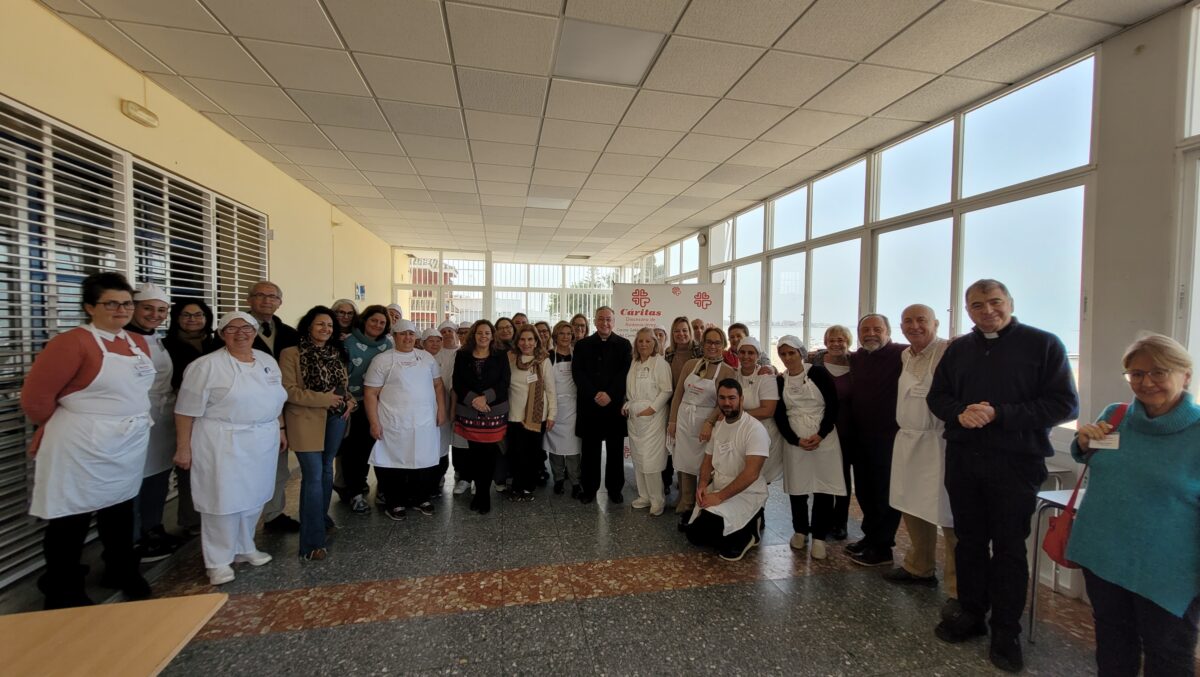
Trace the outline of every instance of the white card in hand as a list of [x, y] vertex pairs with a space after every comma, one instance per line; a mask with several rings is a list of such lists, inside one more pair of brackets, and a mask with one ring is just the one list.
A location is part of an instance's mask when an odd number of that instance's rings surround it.
[[1119, 449], [1120, 433], [1109, 433], [1103, 438], [1096, 440], [1091, 440], [1089, 443], [1089, 448], [1094, 449], [1115, 450]]

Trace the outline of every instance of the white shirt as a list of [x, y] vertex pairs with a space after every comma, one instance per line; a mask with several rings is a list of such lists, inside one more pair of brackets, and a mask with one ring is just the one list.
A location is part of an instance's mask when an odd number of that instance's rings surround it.
[[364, 385], [370, 387], [383, 387], [386, 383], [387, 377], [393, 367], [397, 369], [417, 369], [427, 372], [429, 382], [441, 378], [440, 367], [434, 357], [425, 351], [415, 349], [407, 353], [394, 350], [377, 355], [371, 362], [364, 377]]
[[[549, 358], [541, 362], [537, 371], [517, 369], [515, 365], [510, 367], [510, 382], [508, 399], [509, 407], [509, 422], [519, 422], [524, 420], [526, 405], [530, 392], [530, 387], [534, 384], [528, 380], [534, 373], [543, 383], [544, 389], [542, 414], [545, 420], [554, 420], [557, 414], [557, 406], [556, 387], [554, 376], [550, 368]], [[519, 356], [523, 363], [531, 361], [533, 357]]]
[[[756, 456], [769, 457], [770, 439], [766, 428], [756, 419], [743, 412], [736, 421], [730, 425], [722, 415], [713, 432], [711, 445], [706, 452], [711, 455], [714, 470], [713, 485], [718, 490], [723, 488], [744, 470], [747, 456]], [[767, 489], [766, 481], [760, 473], [753, 483], [744, 490], [754, 493], [765, 493]]]

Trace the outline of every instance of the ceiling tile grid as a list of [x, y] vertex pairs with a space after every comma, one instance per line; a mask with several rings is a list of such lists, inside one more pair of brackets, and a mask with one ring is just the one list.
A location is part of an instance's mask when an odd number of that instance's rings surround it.
[[937, 119], [1095, 44], [1124, 27], [1180, 3], [1176, 0], [758, 0], [256, 0], [42, 0], [58, 16], [322, 197], [341, 207], [387, 241], [398, 246], [493, 247], [499, 259], [558, 262], [570, 254], [590, 256], [593, 263], [623, 263]]

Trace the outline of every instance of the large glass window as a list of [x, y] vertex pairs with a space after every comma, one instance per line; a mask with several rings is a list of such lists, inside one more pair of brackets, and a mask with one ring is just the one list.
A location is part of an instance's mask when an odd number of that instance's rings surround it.
[[446, 288], [442, 291], [444, 295], [444, 319], [459, 322], [472, 322], [484, 318], [483, 300], [483, 291], [469, 291], [458, 289]]
[[699, 266], [699, 245], [698, 236], [693, 236], [682, 241], [681, 262], [681, 273], [687, 273], [697, 270]]
[[756, 262], [751, 264], [740, 266], [735, 270], [735, 297], [733, 318], [735, 322], [740, 322], [748, 326], [750, 336], [761, 336], [762, 263]]
[[473, 253], [445, 252], [442, 257], [444, 284], [459, 286], [484, 286], [486, 282], [486, 263], [483, 254]]
[[519, 291], [495, 291], [493, 297], [494, 301], [493, 306], [493, 314], [495, 318], [503, 317], [507, 317], [511, 318], [516, 312], [527, 312], [526, 293]]
[[861, 160], [812, 184], [813, 197], [812, 214], [812, 237], [819, 237], [862, 225], [864, 221], [866, 189], [866, 160]]
[[[1014, 299], [1015, 315], [1022, 322], [1054, 333], [1064, 341], [1073, 366], [1077, 369], [1080, 344], [1080, 315], [1082, 240], [1084, 211], [1084, 188], [1080, 186], [965, 214], [962, 281], [964, 289], [977, 279], [990, 278], [1004, 282]], [[962, 324], [964, 331], [970, 327], [969, 319]]]
[[751, 255], [761, 253], [763, 249], [764, 233], [764, 207], [761, 205], [737, 217], [735, 221], [735, 235], [736, 257], [740, 258]]
[[722, 293], [723, 299], [723, 314], [724, 318], [722, 324], [726, 327], [733, 322], [732, 315], [733, 311], [732, 292], [733, 281], [732, 281], [729, 269], [714, 271], [710, 274], [711, 283], [719, 284], [723, 285]]
[[919, 303], [930, 306], [935, 312], [941, 324], [939, 335], [946, 339], [951, 329], [947, 312], [951, 298], [952, 219], [945, 219], [880, 234], [876, 240], [875, 311], [885, 314], [892, 324], [894, 339], [901, 340], [900, 325], [901, 313], [906, 306]]
[[954, 122], [947, 122], [885, 150], [879, 154], [880, 176], [878, 218], [883, 219], [949, 202], [951, 196]]
[[527, 267], [525, 264], [505, 263], [493, 263], [493, 285], [500, 287], [523, 287], [528, 285]]
[[772, 202], [773, 208], [772, 246], [777, 248], [805, 241], [807, 233], [807, 206], [808, 190], [806, 186], [780, 197]]
[[962, 191], [964, 196], [975, 195], [1087, 164], [1090, 158], [1094, 69], [1094, 58], [1088, 58], [1074, 65], [1008, 94], [966, 114], [964, 118]]
[[560, 309], [559, 294], [551, 292], [538, 292], [530, 291], [527, 295], [527, 315], [531, 321], [543, 320], [552, 324], [562, 319], [566, 319], [559, 314]]
[[853, 332], [859, 315], [859, 292], [860, 240], [856, 239], [815, 249], [812, 254], [811, 309], [808, 324], [809, 335], [808, 344], [810, 348], [822, 347], [824, 332], [830, 325], [841, 324], [850, 327]]
[[773, 363], [782, 368], [775, 347], [782, 336], [791, 334], [802, 337], [804, 332], [805, 280], [807, 257], [806, 251], [772, 259], [770, 265], [771, 276], [769, 316], [770, 330], [766, 338], [769, 345], [764, 345], [763, 349], [770, 352]]
[[532, 287], [552, 287], [556, 288], [561, 286], [563, 282], [562, 266], [558, 265], [531, 264], [529, 267], [529, 285]]
[[732, 241], [730, 235], [730, 221], [725, 221], [711, 227], [709, 233], [709, 260], [710, 266], [728, 262], [732, 257]]
[[667, 263], [667, 276], [672, 277], [680, 274], [680, 244], [676, 243], [668, 246], [666, 255]]

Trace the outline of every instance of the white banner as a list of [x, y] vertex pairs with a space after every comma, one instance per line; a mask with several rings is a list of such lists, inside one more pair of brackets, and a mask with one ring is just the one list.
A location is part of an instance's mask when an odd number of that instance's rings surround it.
[[645, 327], [661, 326], [670, 334], [673, 318], [684, 315], [690, 320], [698, 317], [709, 323], [721, 326], [723, 314], [723, 288], [721, 283], [711, 284], [618, 284], [613, 287], [612, 305], [615, 315], [614, 331], [632, 341], [638, 330]]

